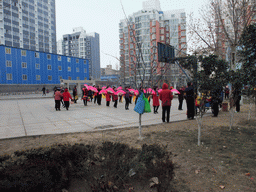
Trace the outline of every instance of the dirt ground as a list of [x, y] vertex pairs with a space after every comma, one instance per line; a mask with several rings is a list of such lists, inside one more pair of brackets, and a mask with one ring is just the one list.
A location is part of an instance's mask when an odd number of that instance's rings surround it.
[[[209, 116], [203, 118], [203, 126], [201, 134], [201, 145], [197, 147], [198, 127], [197, 120], [191, 120], [143, 127], [142, 131], [144, 138], [143, 140], [138, 139], [139, 130], [136, 128], [102, 131], [94, 132], [76, 133], [56, 135], [50, 135], [0, 140], [0, 155], [11, 154], [15, 151], [52, 145], [58, 143], [71, 143], [100, 144], [104, 141], [114, 141], [128, 144], [133, 147], [140, 148], [144, 143], [149, 144], [157, 143], [167, 147], [173, 154], [173, 160], [176, 164], [175, 177], [172, 183], [173, 191], [201, 191], [228, 191], [232, 192], [241, 191], [255, 191], [256, 187], [256, 119], [254, 106], [251, 121], [247, 121], [249, 105], [242, 105], [240, 113], [235, 113], [234, 120], [234, 127], [229, 131], [229, 122], [230, 116], [229, 112], [220, 112], [218, 118]], [[68, 190], [69, 192], [80, 191], [82, 183], [78, 181], [75, 181]]]

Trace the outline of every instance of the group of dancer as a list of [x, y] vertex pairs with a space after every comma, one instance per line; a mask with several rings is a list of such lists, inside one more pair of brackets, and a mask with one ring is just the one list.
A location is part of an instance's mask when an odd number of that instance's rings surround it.
[[[106, 106], [110, 107], [111, 99], [114, 103], [113, 107], [117, 109], [118, 101], [121, 102], [125, 101], [125, 110], [129, 110], [129, 106], [133, 101], [136, 105], [139, 95], [143, 93], [150, 103], [151, 99], [153, 100], [153, 104], [154, 114], [158, 114], [158, 110], [160, 105], [160, 99], [162, 102], [162, 118], [163, 122], [169, 122], [170, 118], [170, 114], [171, 102], [173, 98], [173, 94], [179, 94], [178, 99], [179, 97], [179, 110], [182, 110], [182, 103], [184, 98], [183, 95], [185, 88], [181, 87], [179, 90], [173, 89], [173, 87], [168, 88], [168, 84], [164, 83], [161, 90], [156, 85], [152, 88], [148, 88], [144, 89], [142, 87], [138, 89], [133, 89], [129, 87], [122, 88], [121, 86], [117, 88], [118, 87], [112, 87], [108, 86], [104, 87], [96, 86], [95, 85], [91, 86], [85, 84], [82, 90], [82, 95], [81, 99], [85, 107], [89, 101], [95, 104], [101, 105], [102, 99], [106, 99]], [[54, 96], [55, 96], [55, 107], [56, 111], [60, 111], [61, 102], [67, 111], [71, 103], [77, 103], [77, 99], [79, 101], [77, 87], [75, 86], [73, 90], [73, 98], [66, 87], [65, 89], [61, 88], [56, 88]], [[167, 112], [167, 119], [166, 117]]]

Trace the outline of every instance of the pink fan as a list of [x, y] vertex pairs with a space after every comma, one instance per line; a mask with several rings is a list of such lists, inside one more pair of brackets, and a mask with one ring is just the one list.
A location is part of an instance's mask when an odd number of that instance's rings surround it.
[[157, 93], [153, 90], [152, 89], [152, 94], [156, 94]]
[[158, 92], [160, 93], [162, 90], [163, 89], [159, 89]]
[[173, 89], [170, 91], [176, 93], [180, 94], [180, 93], [177, 89]]
[[139, 95], [139, 91], [137, 89], [134, 93], [135, 95]]
[[143, 92], [146, 93], [146, 90], [144, 89], [143, 88]]
[[101, 94], [105, 94], [107, 91], [106, 90], [102, 90], [98, 93]]
[[118, 90], [122, 90], [122, 87], [121, 86], [116, 89]]
[[136, 91], [133, 89], [127, 89], [132, 93], [134, 93]]
[[102, 89], [105, 90], [106, 88], [106, 86], [103, 86]]
[[109, 88], [105, 90], [110, 93], [114, 93], [115, 92], [112, 88]]
[[119, 95], [124, 95], [126, 92], [122, 90], [120, 90], [116, 92], [118, 96]]

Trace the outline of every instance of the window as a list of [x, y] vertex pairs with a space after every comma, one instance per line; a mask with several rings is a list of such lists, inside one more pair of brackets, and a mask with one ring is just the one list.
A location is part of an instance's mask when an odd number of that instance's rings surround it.
[[84, 69], [84, 73], [87, 73], [87, 69], [85, 67]]
[[71, 62], [71, 58], [69, 56], [67, 59], [67, 62]]
[[49, 54], [47, 54], [47, 59], [50, 60], [51, 60], [51, 55]]
[[12, 61], [6, 61], [6, 67], [12, 67]]
[[36, 75], [36, 80], [41, 80], [41, 76], [40, 75]]
[[60, 66], [58, 66], [58, 70], [61, 71], [62, 71], [62, 67]]
[[23, 62], [22, 63], [22, 68], [27, 68], [27, 63]]
[[22, 80], [27, 80], [27, 75], [25, 74], [22, 75]]
[[79, 72], [79, 68], [77, 66], [76, 71], [77, 72]]
[[21, 50], [21, 54], [22, 56], [26, 56], [26, 50]]
[[11, 48], [5, 48], [5, 53], [7, 54], [11, 54]]
[[47, 65], [47, 69], [49, 70], [53, 70], [52, 69], [51, 65]]
[[58, 55], [58, 61], [61, 61], [62, 60], [60, 55], [59, 57]]
[[40, 64], [35, 64], [35, 68], [38, 69], [40, 69]]
[[52, 76], [49, 75], [48, 77], [48, 81], [52, 81]]
[[7, 81], [8, 80], [12, 80], [12, 74], [6, 74]]
[[79, 59], [76, 59], [76, 63], [79, 63]]
[[62, 78], [62, 76], [59, 76], [59, 80], [63, 79]]
[[71, 80], [71, 76], [68, 76], [68, 80]]
[[36, 52], [35, 55], [36, 58], [39, 58], [39, 56], [40, 58], [39, 53]]
[[68, 67], [68, 72], [71, 72], [71, 67]]
[[75, 79], [80, 80], [80, 77], [78, 77]]

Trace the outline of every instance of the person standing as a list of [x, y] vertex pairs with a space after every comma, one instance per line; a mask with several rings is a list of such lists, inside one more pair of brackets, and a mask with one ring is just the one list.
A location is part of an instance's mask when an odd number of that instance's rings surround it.
[[241, 87], [237, 84], [234, 85], [233, 98], [236, 108], [236, 112], [240, 112], [240, 107], [241, 93]]
[[178, 110], [184, 110], [182, 108], [184, 97], [184, 90], [185, 90], [184, 86], [181, 87], [177, 90], [181, 93], [179, 94], [178, 95], [179, 105]]
[[157, 114], [158, 113], [158, 109], [160, 104], [159, 103], [159, 94], [157, 88], [158, 87], [154, 87], [154, 93], [152, 94], [153, 102], [154, 114]]
[[229, 99], [229, 93], [230, 91], [227, 85], [224, 91], [225, 91], [225, 99]]
[[125, 98], [125, 110], [129, 110], [130, 96], [131, 93], [130, 92], [128, 89], [128, 87], [126, 87], [125, 92], [126, 92], [124, 96]]
[[54, 93], [55, 104], [55, 108], [57, 112], [59, 110], [60, 112], [60, 104], [62, 96], [61, 92], [59, 91], [61, 90], [56, 88], [55, 95]]
[[[119, 95], [115, 95], [113, 92], [112, 96], [114, 103], [114, 108], [117, 108], [118, 96]], [[115, 87], [114, 89], [115, 93], [117, 90]]]
[[86, 86], [84, 86], [83, 91], [83, 95], [82, 99], [84, 103], [84, 106], [87, 106], [88, 92], [88, 90]]
[[75, 85], [73, 91], [74, 103], [77, 103], [77, 87]]
[[169, 123], [170, 117], [171, 102], [173, 98], [173, 96], [171, 90], [168, 89], [168, 84], [164, 83], [162, 87], [162, 90], [159, 95], [160, 97], [161, 102], [162, 100], [162, 121], [165, 122], [165, 115], [167, 112], [167, 120], [166, 118], [167, 123]]
[[98, 85], [98, 89], [97, 87], [98, 91], [97, 98], [97, 104], [100, 105], [101, 105], [102, 96], [103, 95], [98, 93], [102, 90], [101, 89]]
[[213, 117], [217, 117], [219, 112], [220, 95], [221, 93], [219, 88], [216, 89], [211, 92], [211, 102], [213, 114]]
[[45, 86], [42, 88], [43, 93], [42, 97], [44, 94], [46, 97], [46, 92], [45, 94], [46, 89]]
[[68, 88], [65, 88], [63, 95], [62, 93], [63, 97], [63, 100], [65, 104], [66, 110], [68, 110], [70, 104], [69, 100], [72, 100], [72, 98], [69, 92], [68, 93]]
[[108, 91], [106, 94], [106, 105], [108, 108], [111, 100], [111, 95]]
[[194, 109], [195, 105], [194, 90], [191, 82], [188, 82], [187, 85], [188, 86], [185, 90], [184, 92], [187, 105], [187, 118], [190, 120], [194, 119], [194, 115], [195, 111]]

